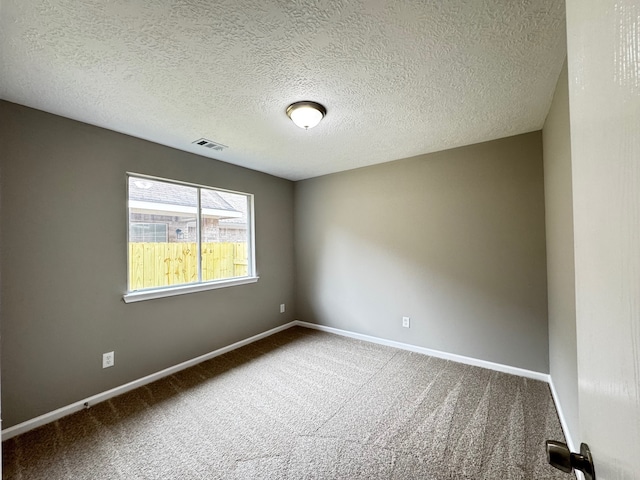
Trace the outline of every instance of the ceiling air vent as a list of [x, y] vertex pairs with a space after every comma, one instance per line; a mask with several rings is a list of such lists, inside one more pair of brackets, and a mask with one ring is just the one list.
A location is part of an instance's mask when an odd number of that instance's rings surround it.
[[228, 146], [203, 138], [201, 138], [191, 143], [193, 143], [213, 150], [220, 151], [221, 151], [229, 147], [226, 147]]

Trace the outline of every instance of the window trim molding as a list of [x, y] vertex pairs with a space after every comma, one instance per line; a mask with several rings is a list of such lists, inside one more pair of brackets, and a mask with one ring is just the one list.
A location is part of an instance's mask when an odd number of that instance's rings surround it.
[[[198, 273], [199, 279], [198, 283], [194, 283], [172, 286], [129, 291], [129, 251], [127, 247], [127, 290], [123, 295], [124, 303], [131, 303], [153, 299], [180, 295], [246, 284], [256, 283], [260, 277], [257, 275], [256, 266], [255, 226], [254, 194], [195, 183], [127, 171], [125, 175], [126, 187], [126, 242], [129, 243], [129, 228], [130, 224], [129, 215], [129, 177], [153, 180], [198, 188], [198, 216], [202, 216], [201, 201], [201, 189], [205, 189], [247, 196], [247, 234], [248, 250], [250, 254], [247, 267], [249, 274], [245, 277], [236, 277], [205, 282], [201, 282], [201, 254], [198, 255]], [[198, 243], [201, 244], [201, 232], [197, 231]]]
[[212, 282], [189, 284], [163, 288], [140, 290], [124, 294], [123, 299], [125, 303], [132, 303], [154, 299], [181, 295], [241, 285], [255, 283], [259, 280], [259, 276], [253, 276], [249, 277], [240, 277]]

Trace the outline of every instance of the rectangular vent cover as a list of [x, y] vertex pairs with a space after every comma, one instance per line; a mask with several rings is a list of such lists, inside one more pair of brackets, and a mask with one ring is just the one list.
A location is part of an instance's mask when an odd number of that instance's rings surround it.
[[229, 147], [226, 147], [228, 146], [215, 142], [214, 142], [205, 138], [201, 138], [191, 143], [193, 143], [216, 151], [221, 151]]

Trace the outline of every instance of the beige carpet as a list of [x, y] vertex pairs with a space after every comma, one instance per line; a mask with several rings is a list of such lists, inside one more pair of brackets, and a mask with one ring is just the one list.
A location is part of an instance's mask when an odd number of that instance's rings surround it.
[[3, 478], [15, 479], [375, 479], [575, 479], [546, 465], [544, 440], [563, 438], [548, 386], [544, 383], [298, 327], [272, 336], [5, 442], [3, 446]]

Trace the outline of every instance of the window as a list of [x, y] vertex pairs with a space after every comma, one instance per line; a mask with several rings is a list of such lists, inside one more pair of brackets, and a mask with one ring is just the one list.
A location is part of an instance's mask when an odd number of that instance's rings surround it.
[[253, 250], [253, 195], [133, 174], [128, 174], [128, 291], [124, 298], [126, 302], [142, 300], [252, 282], [256, 281]]
[[129, 242], [167, 242], [167, 223], [130, 223], [129, 228]]

